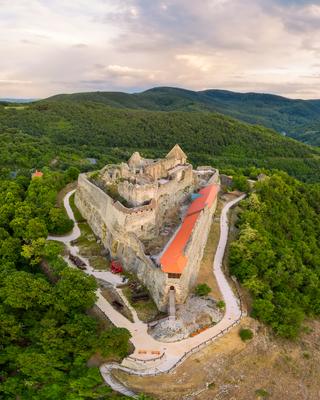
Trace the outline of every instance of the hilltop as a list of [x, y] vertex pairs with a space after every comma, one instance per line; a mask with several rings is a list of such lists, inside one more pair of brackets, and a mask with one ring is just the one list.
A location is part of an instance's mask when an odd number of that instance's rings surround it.
[[280, 133], [284, 134], [306, 143], [314, 145], [320, 145], [320, 100], [309, 100], [291, 99], [275, 95], [255, 93], [239, 93], [223, 90], [214, 90], [194, 91], [170, 87], [158, 87], [139, 93], [130, 94], [121, 92], [92, 92], [56, 95], [46, 100], [51, 101], [62, 101], [79, 102], [88, 101], [100, 103], [113, 107], [120, 108], [141, 109], [153, 111], [170, 111], [217, 112], [234, 117], [248, 123], [262, 125], [273, 129]]
[[[99, 169], [105, 164], [127, 160], [136, 149], [146, 158], [162, 157], [177, 141], [187, 153], [194, 166], [211, 165], [228, 174], [256, 177], [262, 168], [286, 170], [291, 175], [307, 182], [320, 182], [320, 150], [283, 136], [268, 128], [241, 122], [231, 117], [206, 110], [187, 112], [122, 108], [88, 100], [71, 101], [59, 97], [54, 101], [42, 101], [21, 105], [0, 105], [0, 183], [2, 188], [0, 229], [3, 241], [0, 257], [4, 272], [1, 276], [3, 320], [10, 329], [5, 330], [4, 355], [1, 367], [4, 372], [0, 392], [32, 398], [51, 399], [53, 394], [62, 399], [69, 393], [75, 396], [108, 397], [111, 388], [103, 385], [97, 364], [110, 359], [120, 361], [130, 350], [128, 332], [103, 321], [96, 322], [94, 309], [87, 311], [94, 305], [96, 286], [92, 276], [88, 277], [76, 269], [67, 267], [60, 255], [61, 249], [52, 242], [53, 247], [47, 247], [45, 240], [49, 232], [60, 234], [69, 230], [72, 222], [67, 219], [64, 209], [57, 207], [57, 192], [68, 182], [76, 180], [79, 170]], [[244, 361], [241, 368], [235, 355], [220, 351], [219, 360], [209, 347], [196, 355], [197, 370], [205, 379], [189, 380], [185, 390], [194, 392], [209, 382], [207, 390], [200, 395], [211, 397], [227, 387], [243, 399], [263, 392], [281, 398], [289, 394], [285, 390], [302, 381], [311, 393], [317, 389], [318, 357], [315, 338], [319, 327], [313, 322], [308, 335], [305, 318], [319, 314], [318, 236], [319, 186], [299, 182], [280, 172], [263, 181], [243, 207], [230, 214], [232, 241], [240, 230], [240, 236], [229, 256], [225, 258], [225, 269], [232, 254], [232, 268], [246, 288], [243, 292], [250, 312], [251, 303], [258, 318], [286, 337], [294, 337], [303, 330], [301, 345], [284, 346], [280, 339], [276, 342], [262, 334], [263, 325], [245, 319], [243, 326], [254, 331], [253, 345], [240, 346], [237, 327], [230, 333], [235, 341], [237, 354]], [[238, 369], [232, 388], [226, 374], [203, 375], [204, 370], [216, 371], [216, 362], [231, 375], [235, 364]], [[176, 398], [176, 391], [182, 392], [167, 376], [153, 377], [158, 388], [161, 379], [166, 379], [167, 398]], [[44, 272], [50, 267], [58, 282], [51, 282], [43, 274], [39, 256], [46, 257]], [[30, 179], [30, 168], [37, 168], [44, 172], [42, 179]], [[308, 380], [302, 375], [293, 376], [288, 370], [288, 359], [296, 371], [307, 371]], [[92, 241], [97, 245], [95, 236], [86, 229], [83, 234], [86, 245]], [[157, 395], [157, 390], [144, 380], [142, 390]], [[139, 388], [141, 378], [129, 378], [130, 387]], [[265, 371], [275, 371], [274, 365], [281, 367], [275, 375], [266, 375]], [[196, 369], [188, 361], [180, 368]], [[90, 340], [84, 340], [83, 331]], [[93, 367], [87, 368], [94, 359]]]

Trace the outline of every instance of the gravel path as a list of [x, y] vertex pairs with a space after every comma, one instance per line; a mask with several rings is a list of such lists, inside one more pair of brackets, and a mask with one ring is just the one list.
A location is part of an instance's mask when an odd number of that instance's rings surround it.
[[[228, 221], [227, 214], [230, 208], [245, 198], [245, 194], [225, 204], [220, 219], [220, 237], [213, 265], [213, 271], [226, 305], [225, 314], [221, 321], [196, 336], [185, 339], [178, 342], [164, 343], [156, 340], [148, 334], [148, 325], [139, 320], [135, 311], [130, 304], [126, 302], [134, 317], [134, 322], [130, 321], [112, 307], [110, 303], [97, 290], [97, 305], [100, 309], [112, 322], [115, 326], [127, 328], [132, 335], [131, 340], [135, 348], [133, 355], [123, 360], [122, 365], [112, 363], [102, 365], [100, 369], [105, 381], [115, 390], [129, 396], [134, 396], [134, 393], [129, 390], [114, 379], [111, 373], [111, 369], [120, 369], [134, 374], [147, 375], [167, 372], [188, 356], [191, 351], [220, 335], [222, 331], [232, 327], [241, 317], [241, 311], [239, 301], [229, 284], [222, 270], [222, 263], [228, 236]], [[108, 271], [95, 271], [90, 265], [87, 259], [79, 255], [77, 247], [72, 245], [71, 241], [79, 237], [81, 233], [69, 203], [70, 196], [76, 191], [72, 190], [64, 197], [64, 204], [69, 218], [74, 221], [74, 228], [70, 234], [60, 237], [49, 236], [48, 240], [57, 240], [66, 244], [71, 253], [78, 256], [86, 262], [87, 268], [84, 272], [106, 281], [116, 286], [122, 283], [122, 278]], [[124, 298], [122, 292], [118, 289], [119, 294]], [[153, 354], [162, 354], [160, 358]]]

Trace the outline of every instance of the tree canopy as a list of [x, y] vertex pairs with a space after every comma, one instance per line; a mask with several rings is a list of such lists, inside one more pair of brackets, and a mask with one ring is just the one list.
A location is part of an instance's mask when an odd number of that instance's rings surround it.
[[311, 185], [304, 184], [290, 177], [284, 173], [277, 173], [264, 181], [256, 184], [255, 190], [243, 204], [244, 209], [240, 216], [239, 226], [240, 232], [238, 240], [231, 245], [230, 258], [231, 271], [251, 293], [253, 297], [252, 315], [271, 326], [277, 334], [286, 337], [292, 338], [298, 335], [304, 316], [314, 316], [320, 314], [320, 221], [319, 212], [320, 188], [319, 184]]
[[[56, 220], [56, 193], [71, 177], [67, 174], [46, 171], [43, 178], [31, 180], [27, 185], [25, 180], [0, 180], [1, 195], [0, 200], [0, 375], [0, 398], [5, 399], [39, 400], [70, 399], [100, 399], [115, 398], [108, 386], [104, 385], [97, 367], [87, 368], [87, 360], [97, 351], [105, 356], [124, 357], [128, 351], [129, 331], [115, 327], [102, 331], [97, 320], [86, 313], [95, 303], [97, 285], [95, 279], [78, 270], [69, 268], [60, 255], [61, 248], [55, 243], [46, 241], [48, 230], [52, 230], [52, 222], [59, 226]], [[55, 277], [54, 281], [44, 274], [40, 264], [45, 257]], [[59, 219], [64, 211], [60, 209]]]
[[0, 132], [2, 146], [0, 164], [0, 173], [8, 177], [26, 169], [49, 166], [53, 169], [66, 169], [73, 167], [83, 170], [96, 169], [106, 164], [127, 160], [134, 151], [139, 150], [145, 157], [152, 158], [163, 157], [174, 144], [179, 143], [187, 153], [190, 160], [194, 165], [211, 165], [220, 169], [253, 167], [284, 170], [294, 177], [306, 181], [314, 182], [320, 179], [320, 168], [319, 149], [302, 144], [261, 126], [250, 125], [214, 112], [153, 111], [112, 108], [104, 104], [87, 101], [72, 102], [61, 100], [37, 102], [17, 111], [0, 105]]

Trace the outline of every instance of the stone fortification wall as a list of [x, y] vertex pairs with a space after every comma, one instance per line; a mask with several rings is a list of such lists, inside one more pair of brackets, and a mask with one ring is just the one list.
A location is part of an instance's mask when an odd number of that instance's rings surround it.
[[210, 179], [209, 178], [208, 185], [211, 184], [220, 184], [220, 176], [219, 171], [220, 170], [216, 169], [215, 168], [214, 173]]
[[138, 205], [157, 197], [156, 196], [158, 187], [158, 183], [156, 182], [148, 184], [141, 185], [132, 183], [128, 181], [123, 181], [118, 184], [118, 191], [120, 195], [124, 198], [130, 203], [134, 205]]
[[[132, 209], [128, 209], [131, 211], [127, 216], [126, 221], [126, 226], [122, 227], [127, 232], [127, 226], [129, 226], [130, 231], [134, 232], [141, 240], [145, 240], [149, 239], [158, 235], [159, 231], [158, 215], [157, 206], [156, 200], [152, 199], [150, 204]], [[120, 203], [116, 203], [116, 205], [119, 205], [124, 208]]]
[[144, 253], [143, 245], [135, 232], [136, 225], [140, 227], [143, 220], [149, 212], [153, 213], [155, 202], [147, 206], [148, 210], [140, 210], [135, 211], [126, 209], [119, 203], [114, 203], [110, 197], [87, 179], [85, 174], [80, 174], [78, 181], [78, 186], [75, 198], [75, 203], [84, 218], [86, 218], [93, 231], [101, 240], [103, 244], [110, 252], [111, 256], [121, 260], [125, 269], [136, 274], [138, 278], [148, 289], [159, 309], [165, 311], [166, 307], [164, 291], [166, 287], [165, 285], [166, 275]]
[[186, 253], [188, 258], [188, 262], [181, 279], [182, 284], [190, 290], [194, 285], [196, 281], [204, 251], [207, 241], [208, 236], [211, 226], [214, 213], [216, 209], [217, 203], [217, 197], [211, 207], [203, 210], [198, 220], [193, 232], [192, 237], [187, 246]]
[[[135, 180], [119, 182], [118, 189], [120, 195], [136, 205], [149, 201], [146, 205], [128, 208], [115, 201], [101, 189], [89, 181], [86, 174], [81, 174], [78, 179], [78, 187], [75, 198], [76, 205], [95, 233], [110, 252], [111, 256], [121, 259], [125, 269], [135, 274], [149, 290], [152, 297], [160, 310], [165, 311], [167, 306], [170, 287], [174, 286], [176, 293], [176, 300], [179, 304], [184, 302], [190, 290], [194, 286], [197, 276], [217, 202], [217, 198], [210, 208], [205, 208], [200, 214], [185, 251], [188, 261], [180, 279], [169, 278], [145, 253], [141, 240], [150, 240], [158, 235], [158, 231], [166, 217], [166, 213], [175, 207], [180, 206], [183, 201], [196, 187], [219, 182], [219, 172], [209, 167], [202, 167], [194, 172], [191, 165], [186, 163], [184, 156], [178, 154], [178, 158], [167, 158], [144, 166], [144, 171], [149, 177], [145, 185], [137, 185]], [[114, 166], [110, 169], [105, 168], [101, 171], [105, 176], [105, 180], [118, 181], [122, 174], [129, 174], [128, 165], [122, 163], [121, 168]]]
[[122, 262], [126, 270], [136, 275], [137, 277], [148, 289], [159, 310], [163, 311], [167, 311], [167, 300], [165, 295], [166, 287], [166, 276], [159, 267], [156, 266], [149, 257], [145, 255], [143, 247], [140, 241], [133, 235], [129, 235], [127, 239], [119, 245], [117, 256]]
[[[162, 196], [166, 196], [168, 204], [164, 208], [168, 207], [169, 208], [179, 203], [193, 188], [194, 178], [191, 165], [187, 165], [179, 167], [176, 166], [177, 171], [169, 171], [170, 179], [161, 179], [153, 183], [141, 185], [132, 183], [128, 181], [120, 182], [118, 185], [119, 194], [129, 202], [135, 205], [141, 204], [152, 199], [156, 199], [159, 204], [164, 203], [160, 200]], [[159, 211], [161, 215], [161, 210], [160, 209]]]
[[193, 170], [194, 178], [195, 182], [201, 186], [201, 184], [203, 184], [207, 185], [215, 183], [216, 184], [220, 184], [220, 179], [219, 170], [209, 166], [200, 166], [195, 170]]
[[159, 181], [159, 186], [157, 195], [158, 202], [162, 196], [168, 196], [172, 204], [176, 204], [180, 202], [184, 196], [185, 196], [193, 190], [194, 180], [192, 170], [192, 166], [190, 165], [185, 168], [183, 172], [185, 172], [180, 180], [176, 179], [164, 180], [163, 182]]
[[187, 264], [180, 278], [181, 279], [167, 278], [165, 294], [166, 298], [166, 302], [168, 302], [168, 296], [171, 285], [175, 288], [176, 298], [177, 303], [184, 303], [190, 291], [194, 286], [197, 278], [201, 262], [212, 222], [212, 220], [217, 204], [217, 197], [211, 207], [204, 209], [201, 213], [193, 230], [192, 235], [186, 247], [185, 254], [187, 256], [188, 260]]
[[135, 233], [141, 239], [147, 238], [154, 233], [156, 222], [156, 204], [154, 200], [147, 205], [135, 208], [128, 209], [118, 202], [114, 202], [114, 200], [99, 188], [88, 180], [85, 174], [80, 174], [78, 181], [78, 187], [75, 198], [76, 204], [82, 214], [87, 220], [95, 234], [103, 239], [103, 235], [112, 234], [113, 236], [118, 235], [123, 235], [123, 231]]
[[78, 185], [75, 197], [75, 203], [83, 216], [88, 222], [95, 234], [101, 238], [105, 237], [106, 229], [106, 223], [115, 229], [117, 226], [121, 226], [125, 223], [126, 215], [118, 210], [114, 205], [114, 200], [110, 197], [99, 188], [90, 182], [87, 178], [85, 174], [80, 174], [78, 180]]
[[180, 161], [175, 159], [176, 158], [164, 158], [166, 159], [161, 159], [151, 164], [145, 166], [144, 169], [144, 173], [149, 175], [153, 177], [154, 181], [159, 179], [164, 178], [168, 175], [168, 170], [175, 167], [175, 166], [179, 164]]

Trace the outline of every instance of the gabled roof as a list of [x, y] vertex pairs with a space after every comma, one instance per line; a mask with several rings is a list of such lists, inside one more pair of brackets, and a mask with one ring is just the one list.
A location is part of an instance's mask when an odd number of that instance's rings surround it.
[[185, 218], [179, 230], [167, 249], [162, 256], [160, 260], [162, 271], [168, 273], [182, 273], [187, 263], [187, 258], [184, 254], [184, 249], [192, 233], [194, 227], [198, 218], [198, 214], [193, 214]]
[[140, 166], [142, 162], [142, 158], [139, 153], [140, 152], [134, 152], [131, 156], [129, 160], [128, 161], [128, 165], [131, 167], [136, 167]]
[[166, 273], [182, 273], [186, 265], [188, 260], [184, 253], [187, 244], [192, 234], [192, 232], [202, 210], [207, 207], [211, 207], [219, 191], [219, 185], [213, 184], [204, 188], [199, 191], [200, 196], [195, 199], [188, 208], [186, 216], [180, 228], [166, 250], [160, 259], [162, 271]]
[[215, 199], [219, 189], [219, 186], [215, 184], [212, 184], [200, 190], [199, 193], [200, 196], [198, 197], [192, 202], [187, 211], [187, 215], [191, 215], [191, 214], [199, 212], [207, 206], [210, 207]]
[[178, 144], [176, 144], [170, 151], [166, 156], [166, 158], [174, 158], [178, 159], [183, 158], [187, 159], [187, 155], [186, 155]]

